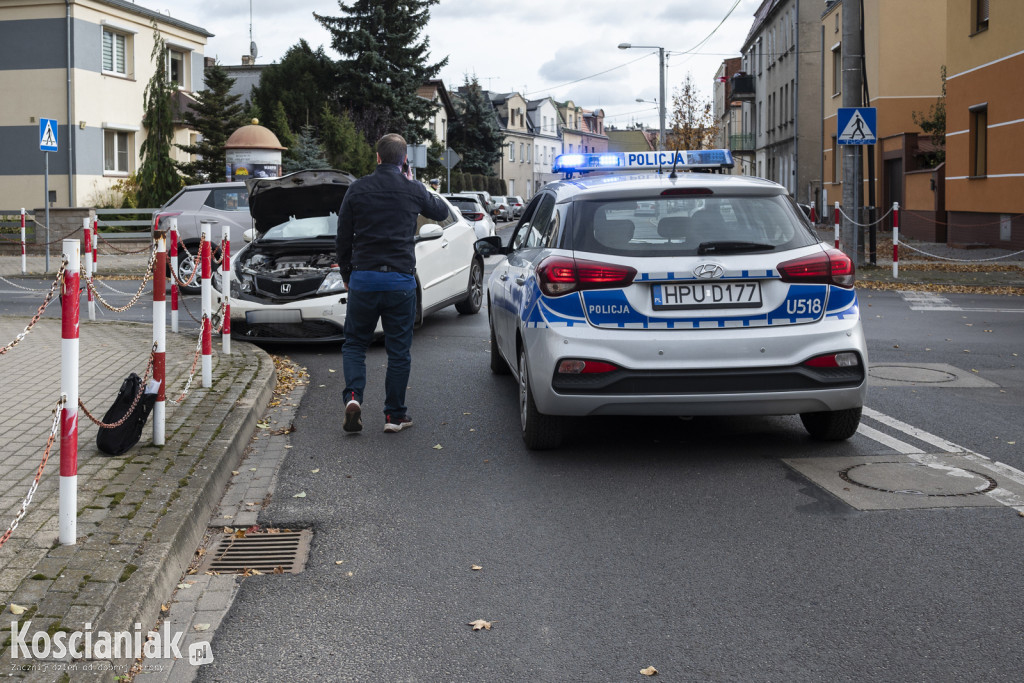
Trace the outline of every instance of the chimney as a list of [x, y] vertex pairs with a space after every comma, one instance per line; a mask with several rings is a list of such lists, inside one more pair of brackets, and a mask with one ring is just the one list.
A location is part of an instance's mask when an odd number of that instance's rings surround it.
[[252, 57], [249, 55], [244, 55], [241, 57], [241, 61], [242, 65], [250, 65], [252, 61]]

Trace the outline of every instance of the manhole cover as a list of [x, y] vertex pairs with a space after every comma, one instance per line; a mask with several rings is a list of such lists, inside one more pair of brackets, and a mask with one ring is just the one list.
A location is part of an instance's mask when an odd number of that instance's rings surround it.
[[226, 535], [218, 539], [206, 555], [199, 571], [210, 571], [223, 573], [242, 572], [255, 569], [263, 573], [298, 573], [302, 571], [308, 554], [312, 531], [307, 529], [298, 531], [283, 531], [279, 533], [251, 533], [239, 538], [232, 535]]
[[939, 497], [956, 496], [971, 496], [985, 493], [998, 487], [997, 481], [986, 475], [959, 467], [941, 466], [931, 466], [918, 463], [894, 462], [875, 462], [854, 465], [840, 471], [839, 476], [846, 482], [869, 489], [891, 493]]
[[869, 371], [870, 376], [879, 379], [898, 382], [931, 383], [943, 383], [957, 380], [958, 376], [950, 372], [938, 369], [922, 367], [906, 366], [877, 365], [871, 367]]

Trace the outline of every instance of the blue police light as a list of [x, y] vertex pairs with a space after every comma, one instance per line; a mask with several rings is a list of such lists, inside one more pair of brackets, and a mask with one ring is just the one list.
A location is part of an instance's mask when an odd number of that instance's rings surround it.
[[692, 170], [719, 170], [733, 167], [734, 163], [731, 151], [726, 149], [696, 150], [608, 153], [567, 154], [558, 155], [552, 164], [553, 171], [571, 174], [598, 171], [655, 171], [670, 172], [674, 164], [679, 171]]

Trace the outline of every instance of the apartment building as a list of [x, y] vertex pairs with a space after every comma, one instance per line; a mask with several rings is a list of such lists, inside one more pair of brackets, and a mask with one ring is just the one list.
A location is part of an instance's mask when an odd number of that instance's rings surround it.
[[489, 97], [495, 108], [499, 126], [504, 136], [503, 156], [495, 166], [495, 172], [506, 181], [508, 195], [519, 196], [527, 200], [534, 194], [533, 173], [533, 149], [534, 137], [531, 131], [527, 114], [528, 101], [517, 92], [500, 94], [489, 92]]
[[1019, 0], [947, 0], [945, 16], [946, 58], [946, 154], [944, 192], [948, 242], [965, 244], [982, 243], [1018, 250], [1024, 249], [1024, 91], [1020, 84], [1020, 75], [1024, 69], [1024, 4]]
[[[139, 149], [147, 134], [141, 125], [144, 108], [144, 90], [155, 69], [161, 69], [178, 88], [177, 106], [187, 106], [191, 93], [203, 87], [204, 47], [211, 34], [204, 29], [126, 0], [35, 0], [31, 2], [0, 4], [0, 42], [5, 48], [0, 64], [0, 90], [18, 95], [8, 98], [0, 114], [0, 208], [37, 207], [44, 205], [44, 171], [48, 162], [48, 184], [55, 207], [95, 206], [113, 184], [139, 169]], [[57, 119], [58, 152], [40, 151], [39, 118]], [[168, 47], [159, 64], [153, 64], [154, 26]], [[177, 127], [173, 143], [188, 144], [194, 135], [184, 127]], [[172, 147], [175, 157], [185, 161], [185, 154]]]

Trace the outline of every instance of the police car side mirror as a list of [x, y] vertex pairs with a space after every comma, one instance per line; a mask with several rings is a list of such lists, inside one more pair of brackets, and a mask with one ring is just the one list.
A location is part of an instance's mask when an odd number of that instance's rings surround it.
[[420, 230], [413, 240], [418, 243], [422, 241], [438, 239], [443, 235], [444, 231], [440, 225], [434, 224], [426, 224], [420, 228]]
[[477, 254], [484, 257], [504, 254], [508, 252], [503, 248], [500, 236], [495, 235], [482, 238], [478, 240], [474, 243], [474, 248]]

